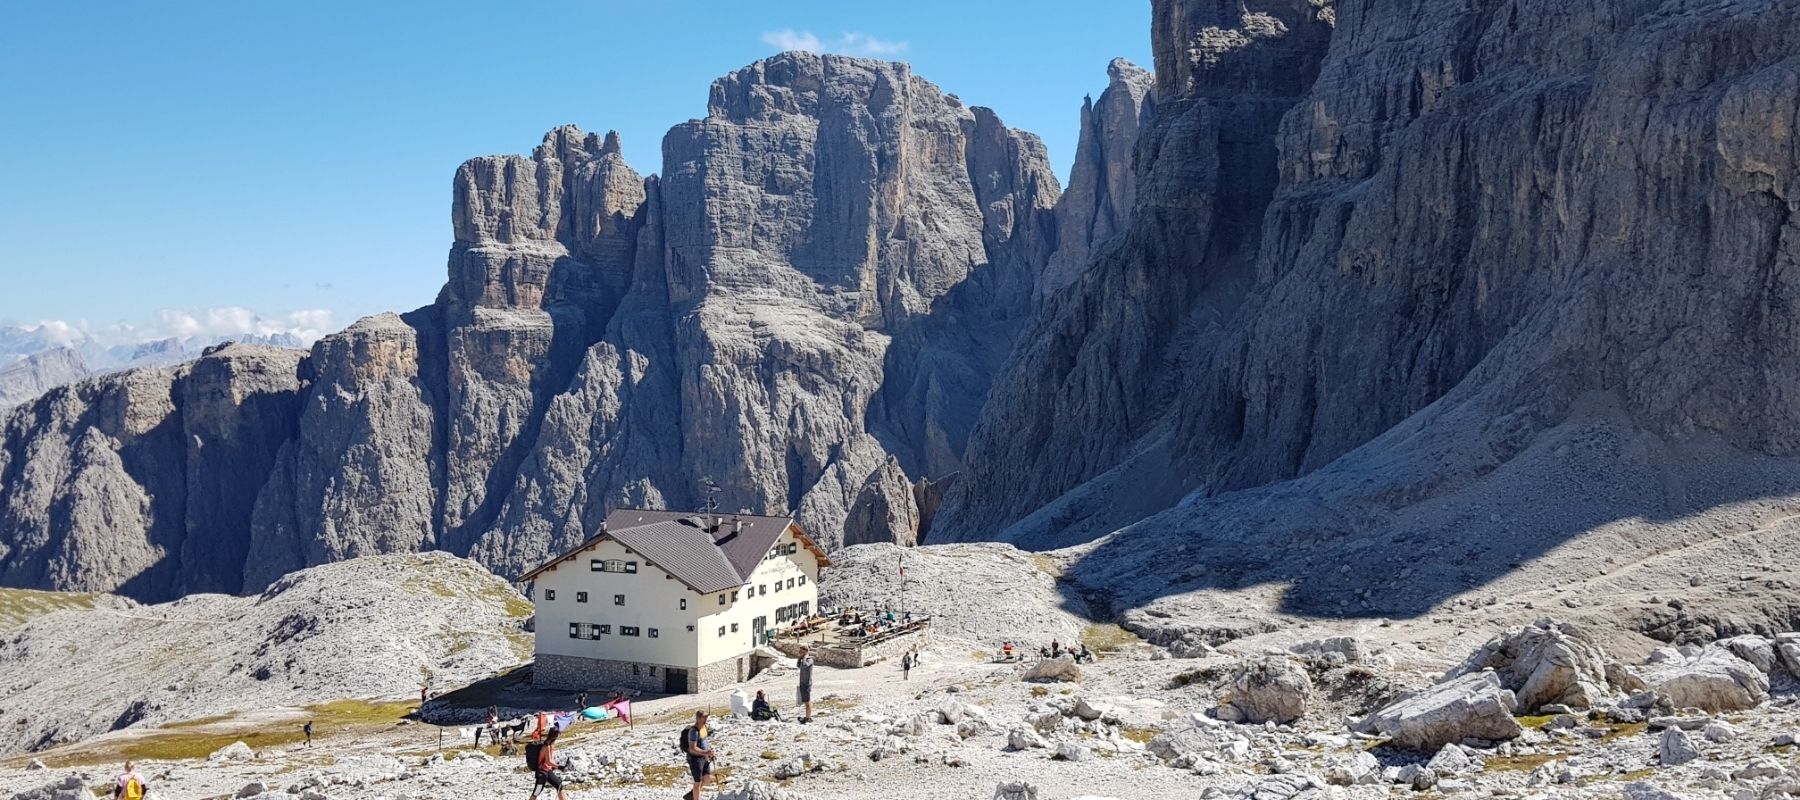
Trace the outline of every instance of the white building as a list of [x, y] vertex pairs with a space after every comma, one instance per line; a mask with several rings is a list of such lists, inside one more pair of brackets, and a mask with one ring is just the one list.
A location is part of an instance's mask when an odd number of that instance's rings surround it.
[[686, 514], [678, 512], [624, 509], [609, 513], [602, 530], [576, 548], [521, 576], [536, 606], [534, 682], [545, 687], [603, 691], [622, 686], [660, 694], [697, 692], [748, 679], [756, 669], [750, 654], [777, 630], [817, 612], [817, 578], [829, 559], [790, 517]]

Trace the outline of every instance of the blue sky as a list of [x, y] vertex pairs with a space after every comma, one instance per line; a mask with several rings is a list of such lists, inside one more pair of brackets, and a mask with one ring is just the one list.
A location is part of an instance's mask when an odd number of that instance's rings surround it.
[[[11, 159], [0, 179], [0, 323], [58, 322], [104, 335], [141, 337], [172, 332], [222, 332], [247, 324], [321, 332], [377, 311], [409, 309], [430, 302], [443, 280], [452, 174], [462, 159], [483, 154], [530, 151], [546, 130], [563, 123], [621, 132], [627, 159], [641, 172], [660, 172], [660, 139], [673, 123], [703, 115], [710, 80], [791, 44], [910, 61], [917, 74], [1045, 139], [1060, 175], [1066, 179], [1082, 96], [1104, 89], [1106, 61], [1120, 54], [1149, 67], [1148, 0], [997, 2], [724, 2], [580, 0], [547, 3], [213, 2], [100, 3], [6, 1], [0, 49], [0, 145]], [[105, 333], [122, 322], [133, 331]]]

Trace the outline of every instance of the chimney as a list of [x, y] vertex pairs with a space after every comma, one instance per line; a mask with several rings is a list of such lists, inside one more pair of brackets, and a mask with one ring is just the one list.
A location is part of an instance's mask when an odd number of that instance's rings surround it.
[[741, 533], [742, 521], [739, 515], [734, 513], [731, 520], [732, 522], [732, 534]]

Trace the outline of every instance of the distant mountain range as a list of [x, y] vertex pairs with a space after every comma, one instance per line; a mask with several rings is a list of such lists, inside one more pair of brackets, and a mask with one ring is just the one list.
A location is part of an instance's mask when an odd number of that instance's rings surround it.
[[304, 347], [303, 339], [292, 333], [221, 335], [201, 335], [163, 338], [108, 346], [89, 336], [72, 343], [54, 335], [44, 327], [0, 326], [0, 408], [7, 408], [30, 400], [53, 388], [89, 377], [133, 368], [169, 366], [197, 358], [209, 347], [229, 342], [296, 348]]

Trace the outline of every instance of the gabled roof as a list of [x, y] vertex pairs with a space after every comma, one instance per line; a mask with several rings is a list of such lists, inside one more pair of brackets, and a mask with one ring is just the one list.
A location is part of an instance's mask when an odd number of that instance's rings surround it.
[[746, 573], [741, 573], [713, 542], [710, 535], [698, 527], [679, 521], [663, 521], [619, 529], [608, 528], [608, 536], [641, 555], [699, 593], [710, 593], [744, 585]]
[[831, 563], [822, 550], [795, 524], [791, 516], [718, 515], [716, 527], [707, 515], [660, 510], [618, 509], [607, 515], [602, 531], [569, 551], [518, 577], [517, 582], [527, 581], [586, 550], [608, 537], [644, 556], [651, 563], [699, 593], [709, 593], [742, 586], [783, 533], [793, 526], [797, 539], [816, 555], [822, 567]]

